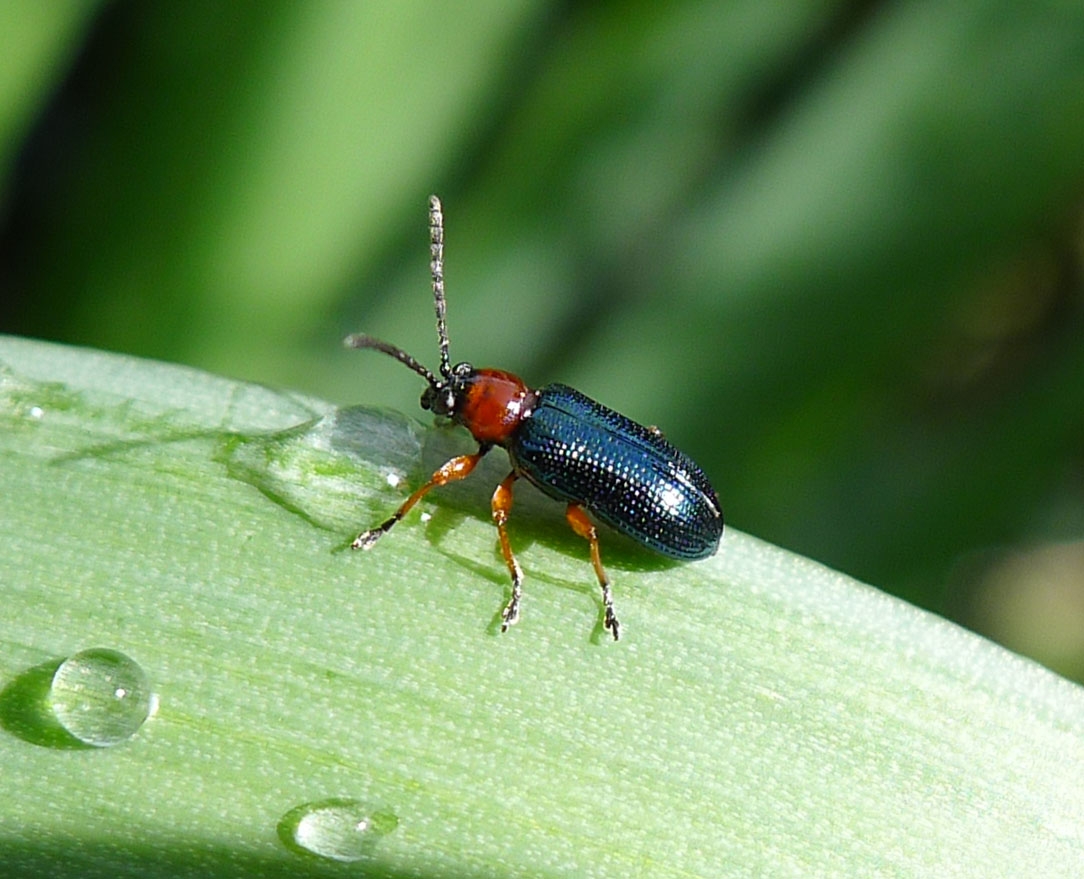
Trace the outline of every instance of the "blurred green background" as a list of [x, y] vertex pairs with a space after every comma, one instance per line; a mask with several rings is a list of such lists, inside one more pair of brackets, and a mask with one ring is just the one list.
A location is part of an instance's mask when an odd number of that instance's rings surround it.
[[562, 380], [643, 422], [657, 425], [704, 466], [718, 489], [730, 523], [960, 621], [1077, 679], [1084, 678], [1084, 5], [1077, 2], [539, 2], [265, 2], [52, 2], [0, 4], [0, 330], [179, 362], [351, 403], [386, 404], [420, 416], [418, 378], [385, 358], [340, 349], [343, 334], [362, 329], [400, 344], [433, 367], [437, 359], [428, 276], [426, 196], [444, 198], [452, 358], [511, 369], [535, 384]]

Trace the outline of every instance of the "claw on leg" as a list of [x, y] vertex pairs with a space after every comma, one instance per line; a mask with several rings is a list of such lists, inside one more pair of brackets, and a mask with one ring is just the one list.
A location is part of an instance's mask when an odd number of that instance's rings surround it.
[[620, 637], [620, 624], [614, 612], [612, 598], [608, 583], [603, 586], [605, 611], [604, 620], [604, 628], [612, 633], [613, 638], [616, 642]]
[[521, 595], [520, 585], [516, 582], [513, 586], [512, 597], [502, 611], [502, 620], [501, 631], [506, 632], [510, 626], [514, 625], [519, 620], [519, 607]]
[[357, 537], [351, 544], [351, 548], [366, 551], [372, 548], [380, 537], [387, 533], [387, 532], [397, 519], [393, 518], [378, 527], [361, 533]]

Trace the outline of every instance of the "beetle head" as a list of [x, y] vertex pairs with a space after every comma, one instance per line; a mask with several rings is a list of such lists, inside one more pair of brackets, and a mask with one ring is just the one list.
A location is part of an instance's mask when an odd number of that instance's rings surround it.
[[449, 378], [442, 380], [432, 380], [421, 396], [420, 404], [422, 408], [431, 411], [438, 416], [453, 417], [464, 397], [475, 374], [473, 366], [466, 362], [461, 362], [451, 368]]

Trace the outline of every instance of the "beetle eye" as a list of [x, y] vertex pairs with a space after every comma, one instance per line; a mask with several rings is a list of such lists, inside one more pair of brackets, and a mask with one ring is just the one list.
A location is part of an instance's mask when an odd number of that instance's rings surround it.
[[426, 410], [431, 410], [439, 415], [444, 413], [441, 411], [442, 403], [442, 395], [445, 389], [440, 385], [430, 385], [422, 392], [420, 403], [421, 407]]
[[423, 409], [428, 410], [439, 416], [447, 417], [452, 415], [456, 406], [456, 397], [454, 389], [445, 383], [437, 383], [426, 388], [421, 396], [420, 404]]
[[471, 375], [474, 371], [473, 366], [468, 362], [460, 362], [453, 367], [452, 371], [452, 375], [457, 378], [465, 378]]

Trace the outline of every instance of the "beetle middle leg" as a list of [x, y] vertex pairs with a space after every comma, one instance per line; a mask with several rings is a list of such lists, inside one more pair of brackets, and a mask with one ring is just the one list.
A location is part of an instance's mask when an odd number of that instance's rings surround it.
[[614, 613], [612, 593], [609, 579], [602, 565], [596, 528], [580, 505], [573, 503], [569, 503], [566, 510], [566, 518], [575, 533], [589, 541], [592, 564], [601, 588], [605, 612], [604, 628], [610, 631], [615, 641], [619, 639], [620, 625]]
[[402, 518], [432, 488], [465, 478], [471, 473], [479, 461], [488, 452], [488, 447], [480, 447], [477, 453], [453, 457], [436, 471], [428, 481], [407, 498], [394, 514], [377, 527], [360, 533], [351, 545], [353, 549], [368, 550]]
[[498, 531], [501, 551], [512, 578], [512, 594], [508, 603], [502, 611], [502, 620], [501, 631], [503, 632], [518, 621], [520, 603], [522, 592], [521, 586], [523, 578], [522, 570], [511, 549], [506, 526], [513, 499], [512, 487], [518, 475], [513, 471], [499, 484], [492, 497], [491, 506], [493, 519]]

